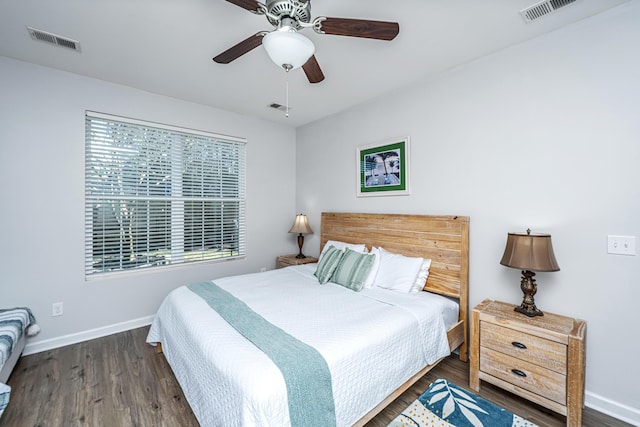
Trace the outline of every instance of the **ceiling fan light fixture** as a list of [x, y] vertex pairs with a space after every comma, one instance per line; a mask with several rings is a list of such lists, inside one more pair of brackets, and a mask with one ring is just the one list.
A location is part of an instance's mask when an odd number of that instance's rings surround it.
[[267, 34], [262, 38], [262, 43], [269, 56], [274, 63], [288, 71], [302, 67], [315, 52], [315, 47], [311, 40], [295, 31], [285, 30], [277, 30]]

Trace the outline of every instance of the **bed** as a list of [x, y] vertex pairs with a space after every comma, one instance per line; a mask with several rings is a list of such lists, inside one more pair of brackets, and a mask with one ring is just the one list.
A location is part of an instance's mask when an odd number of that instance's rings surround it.
[[[363, 425], [456, 348], [462, 360], [467, 360], [468, 264], [468, 217], [353, 213], [322, 213], [321, 248], [328, 242], [364, 243], [368, 249], [382, 247], [391, 253], [431, 259], [431, 264], [424, 291], [408, 294], [373, 287], [357, 292], [334, 283], [320, 284], [315, 276], [316, 264], [308, 264], [260, 273], [217, 279], [212, 282], [181, 287], [170, 293], [160, 307], [146, 341], [162, 350], [201, 425], [312, 425], [319, 422], [300, 422], [299, 413], [312, 414], [332, 404], [333, 421], [321, 425]], [[242, 321], [254, 315], [302, 346], [309, 352], [298, 358], [305, 369], [321, 372], [317, 377], [301, 377], [298, 394], [292, 392], [290, 369], [279, 364], [280, 354], [272, 355], [261, 346], [288, 341], [278, 337], [256, 344], [251, 334], [271, 337], [271, 332], [251, 325], [243, 332], [229, 324], [239, 321], [225, 317], [226, 301], [215, 310], [211, 308], [227, 297], [250, 310], [239, 317]], [[215, 296], [206, 297], [199, 293], [215, 289]], [[320, 361], [315, 361], [314, 354], [320, 354]]]

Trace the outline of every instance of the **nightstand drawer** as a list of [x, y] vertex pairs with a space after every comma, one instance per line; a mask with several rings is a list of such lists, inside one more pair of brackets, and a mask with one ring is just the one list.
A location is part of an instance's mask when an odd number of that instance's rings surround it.
[[566, 405], [566, 376], [556, 372], [511, 356], [481, 346], [480, 351], [480, 371], [484, 372], [509, 383], [564, 405]]
[[563, 344], [528, 334], [509, 328], [486, 322], [481, 322], [481, 340], [480, 345], [511, 356], [552, 370], [563, 375], [566, 375], [567, 346]]

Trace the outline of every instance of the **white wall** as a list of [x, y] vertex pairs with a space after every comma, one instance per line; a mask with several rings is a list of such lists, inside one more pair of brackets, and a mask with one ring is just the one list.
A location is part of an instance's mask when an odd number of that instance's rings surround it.
[[[295, 131], [291, 128], [84, 77], [0, 57], [0, 178], [1, 194], [0, 225], [0, 307], [27, 306], [32, 308], [43, 331], [28, 344], [27, 353], [148, 323], [168, 291], [183, 284], [235, 274], [259, 271], [260, 267], [274, 268], [276, 255], [296, 252], [295, 237], [287, 233], [295, 215]], [[84, 119], [85, 109], [240, 137], [247, 138], [247, 160], [246, 259], [179, 267], [162, 271], [84, 281]], [[64, 302], [64, 316], [51, 317], [51, 305], [55, 302]]]
[[[613, 11], [448, 72], [436, 81], [411, 88], [303, 127], [297, 130], [297, 208], [309, 215], [312, 226], [318, 227], [321, 211], [356, 211], [470, 215], [470, 305], [489, 298], [520, 304], [519, 272], [499, 265], [508, 231], [550, 232], [561, 272], [538, 273], [536, 302], [540, 309], [585, 319], [588, 323], [587, 366], [587, 404], [640, 424], [640, 390], [635, 358], [640, 352], [637, 327], [638, 305], [640, 298], [640, 256], [607, 256], [607, 234], [640, 235], [640, 12], [640, 2], [635, 1]], [[356, 198], [355, 147], [407, 135], [411, 138], [411, 196]], [[318, 234], [308, 238], [307, 252], [318, 251]]]

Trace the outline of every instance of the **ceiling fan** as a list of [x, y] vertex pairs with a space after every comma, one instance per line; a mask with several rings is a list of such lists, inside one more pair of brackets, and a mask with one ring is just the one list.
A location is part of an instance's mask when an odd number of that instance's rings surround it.
[[399, 32], [399, 24], [395, 22], [326, 17], [322, 16], [311, 20], [310, 5], [310, 0], [266, 0], [266, 5], [255, 0], [225, 0], [231, 3], [243, 8], [258, 15], [265, 15], [267, 19], [276, 29], [269, 31], [264, 31], [256, 33], [213, 58], [216, 63], [227, 64], [263, 44], [272, 60], [287, 71], [297, 68], [302, 67], [310, 83], [318, 83], [324, 80], [324, 75], [315, 57], [315, 47], [311, 41], [297, 31], [307, 28], [312, 28], [316, 33], [375, 39], [389, 41], [394, 39]]

